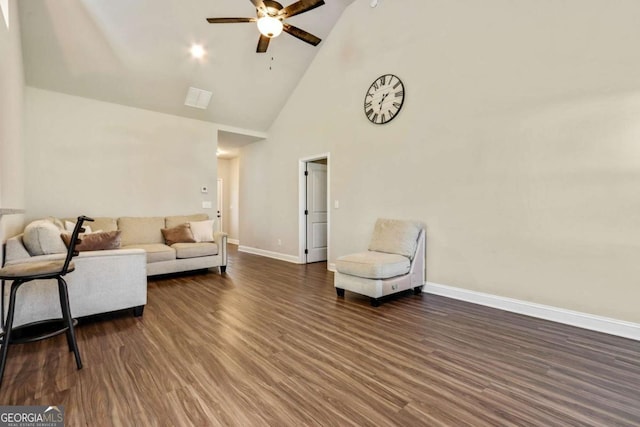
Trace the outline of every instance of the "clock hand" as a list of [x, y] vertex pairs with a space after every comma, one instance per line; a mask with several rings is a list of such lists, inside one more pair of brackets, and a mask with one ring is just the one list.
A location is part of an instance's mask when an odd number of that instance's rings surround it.
[[379, 103], [380, 108], [379, 111], [383, 110], [382, 109], [382, 105], [385, 99], [389, 94], [390, 93], [385, 93]]

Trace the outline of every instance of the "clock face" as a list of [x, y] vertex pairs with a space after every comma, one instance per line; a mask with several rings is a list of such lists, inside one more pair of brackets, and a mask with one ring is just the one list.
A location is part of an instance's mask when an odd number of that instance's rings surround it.
[[386, 74], [376, 79], [371, 85], [367, 91], [364, 101], [364, 111], [369, 121], [375, 124], [383, 124], [387, 123], [397, 116], [403, 104], [405, 92], [403, 83], [397, 76], [390, 74]]

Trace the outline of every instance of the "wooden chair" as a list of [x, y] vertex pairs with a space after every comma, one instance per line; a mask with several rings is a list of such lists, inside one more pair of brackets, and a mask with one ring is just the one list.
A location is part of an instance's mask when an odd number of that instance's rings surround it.
[[[82, 369], [82, 363], [76, 340], [74, 328], [74, 321], [71, 316], [67, 286], [63, 276], [76, 269], [71, 259], [79, 254], [75, 249], [76, 245], [81, 241], [78, 237], [81, 232], [85, 231], [81, 225], [86, 221], [94, 220], [85, 216], [79, 216], [77, 220], [68, 248], [67, 254], [64, 259], [22, 263], [10, 265], [0, 269], [0, 278], [2, 282], [1, 309], [2, 335], [2, 345], [0, 359], [0, 387], [1, 385], [10, 344], [30, 342], [52, 337], [66, 332], [69, 350], [74, 352], [77, 368]], [[59, 298], [62, 315], [62, 319], [49, 319], [22, 325], [14, 329], [13, 324], [17, 292], [21, 285], [36, 279], [57, 279]], [[4, 300], [5, 280], [12, 281], [6, 320], [4, 314]]]

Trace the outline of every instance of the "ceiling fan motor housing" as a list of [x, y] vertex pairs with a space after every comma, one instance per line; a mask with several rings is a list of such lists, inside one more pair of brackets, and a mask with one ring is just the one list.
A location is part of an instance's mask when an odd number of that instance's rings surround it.
[[258, 17], [269, 16], [280, 19], [283, 19], [278, 16], [279, 12], [284, 8], [279, 2], [271, 0], [263, 0], [264, 11], [261, 7], [257, 9]]

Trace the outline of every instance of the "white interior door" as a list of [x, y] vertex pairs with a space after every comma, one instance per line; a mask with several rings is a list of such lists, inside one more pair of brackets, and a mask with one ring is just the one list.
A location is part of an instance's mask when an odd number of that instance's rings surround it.
[[306, 262], [309, 263], [323, 261], [327, 261], [327, 165], [318, 163], [307, 162], [306, 165], [306, 230]]
[[223, 214], [224, 210], [223, 201], [223, 181], [220, 177], [217, 180], [217, 220], [216, 229], [219, 231], [223, 231]]

